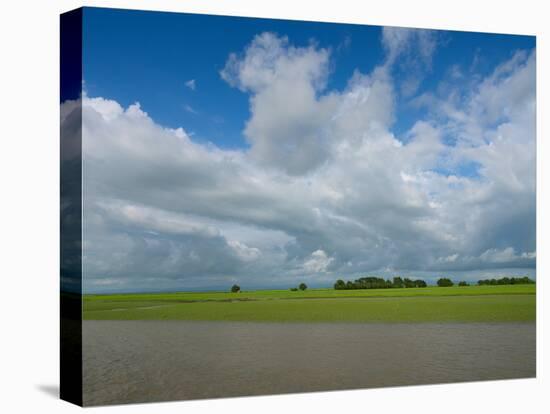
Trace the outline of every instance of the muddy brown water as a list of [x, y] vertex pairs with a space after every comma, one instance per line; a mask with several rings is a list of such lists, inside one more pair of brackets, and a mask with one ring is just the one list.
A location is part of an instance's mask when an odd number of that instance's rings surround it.
[[321, 391], [378, 387], [535, 377], [536, 369], [535, 323], [418, 323], [414, 324], [302, 323], [195, 322], [179, 321], [83, 321], [83, 335], [84, 405], [96, 405]]

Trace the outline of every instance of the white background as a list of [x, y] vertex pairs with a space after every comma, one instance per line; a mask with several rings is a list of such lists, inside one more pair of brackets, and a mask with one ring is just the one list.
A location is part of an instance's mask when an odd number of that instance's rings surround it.
[[120, 406], [88, 409], [89, 412], [143, 413], [206, 412], [246, 413], [250, 412], [311, 411], [320, 412], [349, 411], [433, 413], [487, 413], [548, 412], [550, 390], [548, 349], [550, 328], [542, 329], [548, 315], [549, 292], [546, 280], [550, 261], [548, 229], [550, 206], [548, 192], [543, 190], [549, 179], [550, 145], [542, 139], [548, 134], [548, 122], [541, 115], [549, 113], [549, 13], [544, 7], [544, 1], [416, 0], [353, 1], [341, 0], [323, 4], [318, 1], [199, 0], [179, 1], [58, 1], [19, 1], [3, 2], [0, 15], [0, 315], [2, 322], [0, 333], [0, 410], [5, 413], [58, 413], [75, 412], [80, 409], [58, 399], [58, 309], [59, 221], [58, 216], [59, 172], [58, 103], [59, 13], [84, 5], [310, 20], [526, 34], [537, 34], [538, 143], [537, 178], [537, 289], [538, 293], [537, 334], [538, 344], [537, 379], [306, 394]]

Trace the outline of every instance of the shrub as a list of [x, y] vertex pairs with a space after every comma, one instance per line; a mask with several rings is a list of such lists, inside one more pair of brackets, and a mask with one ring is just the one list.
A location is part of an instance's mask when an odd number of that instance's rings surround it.
[[469, 283], [465, 281], [460, 281], [458, 284], [458, 286], [469, 286]]
[[307, 289], [307, 285], [304, 283], [302, 283], [298, 286], [300, 290], [305, 291]]
[[231, 288], [231, 292], [233, 293], [237, 293], [240, 292], [241, 289], [239, 285], [234, 284]]

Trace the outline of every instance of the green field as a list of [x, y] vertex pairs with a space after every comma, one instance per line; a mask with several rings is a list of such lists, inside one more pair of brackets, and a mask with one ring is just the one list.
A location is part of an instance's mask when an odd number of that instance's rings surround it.
[[191, 292], [140, 294], [88, 295], [84, 296], [84, 320], [170, 320], [296, 322], [476, 322], [535, 321], [535, 285], [503, 285], [499, 286], [439, 287], [396, 289], [343, 290], [317, 289], [294, 292], [287, 290], [269, 290], [234, 293], [222, 292]]

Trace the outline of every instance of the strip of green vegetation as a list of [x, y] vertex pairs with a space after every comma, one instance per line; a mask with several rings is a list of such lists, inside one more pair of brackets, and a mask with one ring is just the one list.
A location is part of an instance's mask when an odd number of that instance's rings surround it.
[[309, 289], [304, 291], [274, 290], [242, 291], [238, 293], [224, 292], [187, 292], [120, 294], [100, 295], [85, 295], [85, 303], [108, 301], [134, 301], [138, 300], [153, 301], [191, 301], [206, 300], [261, 299], [331, 298], [368, 297], [441, 296], [451, 296], [492, 295], [535, 294], [537, 285], [504, 285], [500, 286], [476, 286], [454, 287], [444, 287], [377, 289], [342, 290], [326, 289]]
[[321, 289], [295, 292], [279, 290], [232, 293], [219, 292], [106, 295], [86, 295], [84, 302], [84, 318], [91, 320], [187, 320], [301, 322], [406, 322], [453, 321], [462, 322], [531, 321], [535, 319], [535, 285], [515, 285], [511, 286], [480, 286], [443, 288], [439, 287], [425, 288], [338, 291], [330, 289]]

